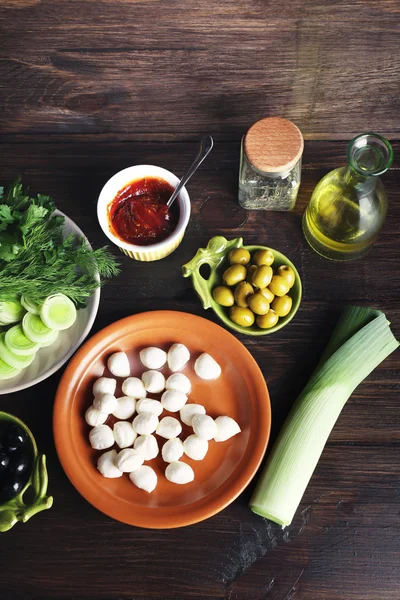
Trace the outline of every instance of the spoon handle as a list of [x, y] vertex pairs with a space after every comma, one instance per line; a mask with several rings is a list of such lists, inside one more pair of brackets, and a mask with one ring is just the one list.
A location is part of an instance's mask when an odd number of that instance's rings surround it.
[[202, 137], [200, 144], [198, 152], [192, 163], [180, 181], [167, 203], [167, 207], [169, 208], [177, 197], [179, 193], [182, 188], [187, 182], [195, 172], [213, 148], [213, 138], [209, 135]]

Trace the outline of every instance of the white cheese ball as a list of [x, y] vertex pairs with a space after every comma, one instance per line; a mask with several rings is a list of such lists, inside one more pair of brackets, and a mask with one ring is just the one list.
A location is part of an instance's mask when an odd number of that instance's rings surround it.
[[116, 450], [111, 450], [102, 454], [99, 458], [97, 462], [97, 468], [104, 477], [109, 478], [117, 478], [122, 476], [122, 471], [118, 468], [116, 464], [117, 454]]
[[169, 369], [173, 372], [179, 371], [186, 365], [190, 358], [190, 353], [187, 347], [180, 343], [176, 343], [171, 346], [168, 352], [168, 365]]
[[117, 377], [121, 377], [125, 378], [130, 376], [130, 365], [128, 357], [125, 352], [120, 351], [111, 355], [108, 359], [107, 364], [108, 369], [113, 375]]
[[208, 415], [196, 414], [192, 420], [192, 426], [195, 434], [201, 439], [206, 440], [210, 440], [214, 438], [217, 432], [217, 427], [214, 419]]
[[165, 379], [164, 375], [160, 372], [155, 370], [150, 370], [142, 373], [142, 381], [146, 390], [150, 393], [161, 393], [165, 388]]
[[159, 448], [157, 440], [154, 435], [142, 435], [137, 437], [134, 444], [134, 449], [138, 451], [143, 457], [145, 461], [149, 461], [157, 457], [159, 453]]
[[153, 399], [145, 398], [138, 401], [136, 407], [137, 413], [140, 414], [146, 412], [154, 414], [158, 417], [163, 411], [163, 407], [160, 401]]
[[181, 373], [173, 373], [167, 380], [165, 386], [167, 390], [172, 390], [181, 392], [188, 395], [191, 390], [191, 383], [188, 377]]
[[141, 453], [131, 448], [125, 448], [118, 453], [116, 460], [116, 464], [119, 470], [123, 472], [130, 473], [142, 466], [144, 459]]
[[164, 408], [165, 409], [170, 412], [178, 412], [186, 403], [188, 399], [186, 395], [181, 392], [176, 391], [172, 390], [168, 390], [163, 393], [161, 399], [161, 403]]
[[151, 369], [160, 369], [165, 365], [167, 358], [166, 352], [159, 348], [155, 347], [149, 347], [140, 351], [139, 355], [142, 363], [146, 368]]
[[214, 437], [216, 442], [222, 442], [227, 440], [232, 437], [241, 432], [241, 429], [237, 422], [232, 418], [227, 416], [218, 416], [215, 420], [217, 431]]
[[178, 438], [173, 438], [168, 440], [165, 443], [162, 448], [162, 457], [164, 461], [169, 463], [177, 461], [183, 456], [184, 450], [182, 441]]
[[127, 421], [119, 421], [114, 424], [113, 430], [115, 441], [120, 448], [126, 448], [132, 446], [138, 434], [135, 432], [131, 423]]
[[140, 414], [136, 416], [132, 423], [133, 428], [136, 433], [142, 435], [151, 434], [156, 430], [159, 423], [158, 417], [154, 414], [145, 412]]
[[94, 427], [89, 434], [89, 440], [92, 447], [97, 450], [101, 450], [109, 448], [113, 445], [115, 441], [113, 432], [111, 428], [107, 425], [102, 424]]
[[124, 396], [117, 399], [117, 406], [114, 410], [112, 414], [117, 418], [122, 420], [131, 418], [135, 412], [136, 406], [136, 400], [129, 396]]
[[143, 384], [142, 380], [136, 377], [128, 377], [122, 384], [122, 392], [127, 396], [132, 397], [136, 399], [145, 398], [146, 396], [146, 390]]
[[180, 461], [176, 461], [171, 463], [166, 467], [165, 474], [166, 477], [170, 482], [178, 484], [186, 484], [194, 480], [194, 472], [190, 465]]
[[190, 458], [194, 460], [203, 460], [207, 453], [208, 449], [208, 440], [200, 439], [197, 435], [193, 434], [185, 439], [183, 443], [184, 453]]
[[86, 423], [92, 427], [99, 425], [104, 424], [107, 419], [109, 415], [100, 411], [96, 408], [94, 406], [90, 406], [87, 410], [85, 414], [85, 419]]
[[166, 417], [162, 418], [155, 432], [162, 437], [167, 439], [171, 439], [177, 437], [182, 432], [182, 427], [180, 423], [175, 417]]
[[117, 408], [118, 404], [117, 400], [114, 395], [108, 394], [102, 394], [102, 395], [95, 397], [93, 401], [93, 406], [101, 412], [108, 414], [106, 415], [112, 414], [115, 409]]
[[144, 465], [129, 474], [129, 478], [135, 486], [149, 493], [150, 493], [156, 488], [157, 484], [157, 474], [150, 466]]
[[204, 353], [199, 356], [195, 362], [194, 367], [195, 372], [201, 379], [208, 380], [214, 380], [218, 378], [221, 374], [221, 368], [217, 362], [207, 353]]
[[104, 394], [110, 394], [114, 395], [116, 388], [117, 383], [115, 379], [111, 378], [104, 377], [100, 377], [100, 378], [96, 380], [93, 386], [93, 395], [98, 396]]
[[192, 420], [195, 414], [201, 414], [205, 415], [207, 413], [203, 405], [197, 404], [187, 404], [180, 409], [180, 417], [183, 423], [189, 426], [192, 426]]

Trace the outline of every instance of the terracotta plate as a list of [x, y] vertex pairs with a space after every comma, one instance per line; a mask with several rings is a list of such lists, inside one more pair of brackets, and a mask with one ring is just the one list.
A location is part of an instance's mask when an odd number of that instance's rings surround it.
[[[65, 472], [78, 491], [94, 506], [111, 517], [129, 524], [149, 528], [172, 528], [192, 524], [210, 517], [224, 508], [238, 496], [254, 476], [265, 452], [270, 432], [271, 416], [269, 396], [266, 384], [258, 365], [244, 346], [229, 332], [208, 320], [186, 313], [170, 311], [154, 311], [131, 316], [106, 327], [83, 345], [70, 362], [60, 382], [55, 401], [53, 426], [57, 451]], [[84, 420], [84, 412], [92, 402], [92, 386], [95, 379], [103, 375], [110, 375], [105, 365], [109, 354], [119, 350], [125, 351], [130, 358], [132, 375], [141, 375], [145, 369], [138, 360], [138, 351], [147, 346], [157, 346], [166, 349], [174, 342], [183, 343], [190, 349], [192, 358], [182, 372], [190, 378], [192, 385], [189, 401], [203, 404], [211, 416], [228, 415], [237, 420], [243, 430], [240, 434], [223, 443], [210, 442], [208, 453], [203, 461], [194, 461], [184, 456], [182, 460], [190, 464], [196, 473], [194, 482], [181, 486], [168, 482], [164, 475], [165, 464], [160, 456], [149, 463], [158, 473], [158, 487], [150, 494], [136, 488], [125, 475], [117, 479], [106, 479], [96, 470], [96, 462], [100, 452], [91, 449], [88, 441], [89, 427]], [[202, 352], [209, 352], [222, 367], [222, 375], [215, 382], [207, 382], [198, 378], [193, 369], [194, 360]], [[189, 427], [184, 426], [182, 437], [192, 432]], [[168, 376], [168, 367], [161, 369]], [[160, 447], [165, 440], [158, 438]], [[118, 383], [117, 396], [121, 390]], [[112, 424], [113, 416], [107, 423]]]

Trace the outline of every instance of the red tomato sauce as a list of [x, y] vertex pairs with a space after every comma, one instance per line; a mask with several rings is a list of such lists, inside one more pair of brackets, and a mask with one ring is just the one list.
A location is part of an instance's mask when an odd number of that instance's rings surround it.
[[133, 181], [118, 192], [108, 208], [108, 214], [112, 232], [123, 241], [137, 245], [150, 245], [161, 241], [169, 237], [176, 227], [179, 219], [179, 207], [177, 199], [169, 209], [166, 204], [175, 189], [170, 184], [161, 178], [153, 177], [146, 177], [141, 179]]

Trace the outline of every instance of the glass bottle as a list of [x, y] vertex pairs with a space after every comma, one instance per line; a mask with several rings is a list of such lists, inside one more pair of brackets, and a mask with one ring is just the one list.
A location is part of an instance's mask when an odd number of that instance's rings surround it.
[[303, 217], [303, 230], [306, 240], [315, 251], [326, 258], [342, 261], [358, 258], [368, 251], [374, 242], [384, 222], [387, 212], [387, 196], [383, 185], [378, 176], [386, 172], [393, 160], [393, 151], [391, 145], [385, 138], [373, 133], [366, 133], [358, 136], [349, 143], [347, 150], [348, 167], [341, 167], [330, 172], [317, 184]]
[[297, 126], [289, 120], [279, 117], [268, 117], [260, 120], [253, 124], [242, 139], [239, 178], [239, 190], [238, 194], [239, 204], [246, 209], [281, 211], [291, 210], [295, 204], [301, 180], [301, 160], [304, 144], [303, 137]]

